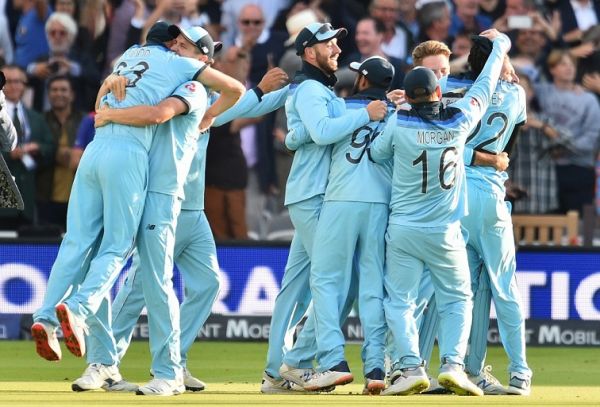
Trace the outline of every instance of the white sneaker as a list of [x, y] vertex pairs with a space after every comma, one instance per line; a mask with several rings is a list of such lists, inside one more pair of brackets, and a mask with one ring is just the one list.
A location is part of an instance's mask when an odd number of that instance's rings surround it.
[[279, 370], [280, 376], [284, 379], [303, 387], [306, 383], [315, 373], [314, 369], [309, 369], [297, 368], [287, 365], [283, 363]]
[[282, 379], [278, 380], [272, 377], [267, 373], [263, 372], [261, 387], [261, 393], [268, 394], [284, 394], [304, 392], [304, 388], [286, 379]]
[[333, 386], [344, 385], [352, 382], [354, 378], [350, 370], [346, 361], [342, 361], [337, 365], [323, 372], [314, 373], [305, 383], [303, 387], [308, 391], [320, 391], [329, 389]]
[[380, 368], [376, 368], [371, 371], [365, 375], [365, 385], [362, 394], [365, 395], [379, 395], [385, 388], [385, 374]]
[[502, 385], [498, 379], [493, 376], [491, 372], [493, 368], [489, 365], [486, 365], [479, 375], [468, 375], [469, 380], [483, 390], [485, 395], [506, 395], [507, 393], [506, 389]]
[[204, 382], [194, 377], [188, 369], [184, 367], [183, 374], [183, 379], [186, 390], [194, 392], [200, 391], [204, 390], [206, 386]]
[[31, 328], [31, 335], [35, 342], [38, 355], [47, 360], [52, 361], [57, 361], [61, 359], [62, 354], [59, 342], [56, 335], [56, 329], [42, 322], [35, 322]]
[[507, 389], [507, 394], [516, 395], [529, 396], [531, 393], [531, 376], [527, 374], [523, 373], [515, 372], [511, 372], [510, 375], [509, 385]]
[[137, 395], [169, 396], [177, 395], [181, 394], [185, 392], [185, 386], [181, 380], [156, 379], [156, 377], [144, 386], [140, 386], [136, 392]]
[[139, 386], [136, 384], [129, 382], [125, 380], [115, 381], [111, 379], [107, 379], [102, 386], [102, 389], [109, 392], [134, 392], [138, 390]]
[[122, 378], [116, 365], [107, 366], [99, 363], [93, 363], [88, 366], [81, 377], [77, 379], [73, 382], [71, 387], [73, 391], [79, 392], [98, 389], [102, 388], [106, 380], [111, 380], [118, 383]]
[[438, 381], [440, 385], [458, 395], [464, 395], [483, 396], [483, 391], [469, 380], [461, 365], [447, 363], [442, 366], [440, 370], [440, 374], [438, 376]]
[[404, 369], [400, 375], [395, 374], [393, 375], [394, 379], [390, 386], [381, 393], [383, 395], [407, 395], [416, 394], [421, 392], [429, 387], [430, 383], [426, 373], [422, 366], [414, 369]]
[[83, 318], [75, 314], [68, 308], [66, 304], [62, 303], [57, 305], [55, 309], [57, 317], [60, 322], [64, 337], [65, 343], [69, 351], [74, 355], [78, 357], [84, 356], [86, 351], [85, 344], [85, 337], [88, 333], [88, 328]]

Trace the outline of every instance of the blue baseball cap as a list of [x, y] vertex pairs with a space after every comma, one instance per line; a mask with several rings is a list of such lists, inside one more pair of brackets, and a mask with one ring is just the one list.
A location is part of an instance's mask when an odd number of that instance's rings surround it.
[[436, 89], [438, 85], [438, 80], [434, 73], [431, 69], [423, 67], [416, 67], [408, 72], [404, 80], [404, 87], [405, 93], [409, 98], [414, 99], [424, 96], [431, 95]]
[[371, 84], [387, 89], [390, 85], [395, 73], [394, 68], [389, 61], [379, 56], [374, 56], [364, 60], [362, 63], [358, 62], [352, 62], [348, 65], [350, 69], [366, 77]]
[[347, 34], [348, 31], [344, 28], [334, 29], [330, 23], [321, 23], [315, 22], [304, 27], [299, 33], [294, 43], [295, 45], [297, 55], [303, 55], [305, 48], [312, 46], [319, 43], [326, 42], [334, 38], [344, 38]]
[[175, 38], [180, 35], [193, 44], [205, 55], [212, 59], [215, 53], [220, 51], [223, 44], [220, 42], [214, 42], [209, 33], [204, 29], [200, 27], [191, 27], [185, 30], [177, 25], [171, 25], [168, 29], [169, 33]]

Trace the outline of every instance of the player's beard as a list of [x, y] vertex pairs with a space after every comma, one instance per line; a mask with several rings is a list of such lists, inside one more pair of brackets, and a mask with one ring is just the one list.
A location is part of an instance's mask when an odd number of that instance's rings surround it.
[[316, 56], [316, 61], [319, 68], [321, 70], [327, 74], [330, 75], [334, 74], [337, 70], [338, 66], [337, 61], [330, 58], [330, 57], [323, 54], [317, 53]]

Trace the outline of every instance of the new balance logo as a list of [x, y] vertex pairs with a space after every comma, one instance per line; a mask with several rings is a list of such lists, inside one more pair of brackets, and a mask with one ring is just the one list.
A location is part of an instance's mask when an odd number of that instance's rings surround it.
[[154, 230], [156, 227], [156, 225], [150, 224], [149, 223], [146, 227], [147, 230]]

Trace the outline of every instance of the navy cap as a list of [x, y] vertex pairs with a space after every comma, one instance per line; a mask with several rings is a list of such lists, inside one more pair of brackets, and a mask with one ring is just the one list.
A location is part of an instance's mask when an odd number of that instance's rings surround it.
[[362, 63], [356, 62], [352, 62], [348, 65], [350, 69], [363, 75], [368, 79], [370, 83], [387, 89], [390, 85], [395, 73], [394, 68], [389, 61], [379, 56], [374, 56], [364, 60]]
[[176, 37], [170, 34], [169, 29], [170, 24], [164, 21], [159, 21], [152, 25], [152, 26], [147, 33], [146, 38], [146, 42], [156, 43], [161, 44], [165, 42], [173, 40]]
[[179, 35], [181, 35], [196, 46], [202, 53], [210, 58], [213, 58], [215, 53], [220, 51], [222, 47], [222, 42], [214, 42], [209, 33], [204, 29], [200, 27], [191, 27], [185, 30], [176, 25], [171, 25], [168, 29], [170, 34], [175, 38]]
[[404, 80], [404, 85], [405, 93], [409, 98], [414, 99], [424, 96], [431, 95], [436, 89], [438, 85], [438, 82], [436, 77], [432, 70], [424, 67], [417, 67], [410, 71], [409, 71]]
[[347, 34], [347, 30], [344, 28], [334, 29], [330, 23], [321, 23], [315, 22], [304, 27], [299, 33], [294, 43], [297, 55], [303, 55], [304, 49], [319, 43], [326, 42], [334, 38], [344, 38]]

